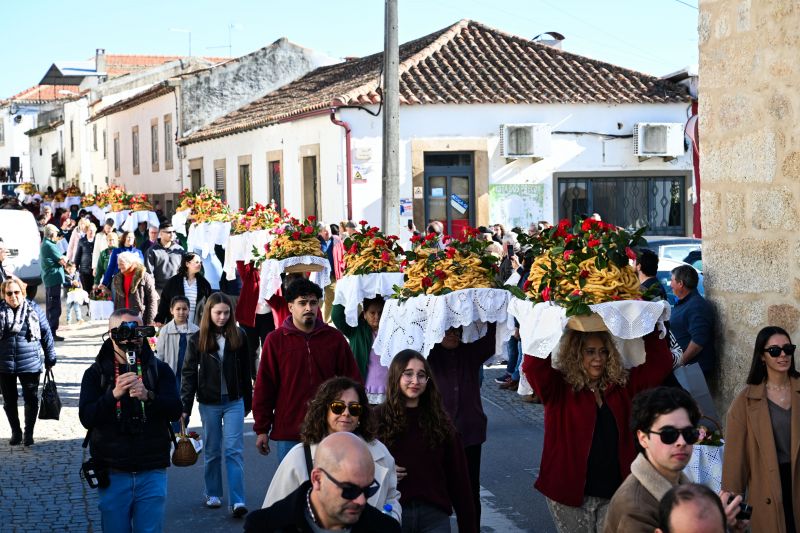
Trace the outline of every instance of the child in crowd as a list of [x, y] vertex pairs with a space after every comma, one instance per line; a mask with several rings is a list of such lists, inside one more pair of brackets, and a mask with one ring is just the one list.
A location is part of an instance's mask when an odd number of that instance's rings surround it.
[[65, 275], [64, 288], [66, 292], [67, 314], [67, 325], [72, 324], [73, 315], [77, 323], [83, 323], [81, 305], [88, 304], [88, 293], [83, 289], [75, 263], [68, 261], [65, 266]]
[[[160, 329], [157, 341], [157, 357], [167, 363], [174, 370], [178, 390], [180, 393], [181, 381], [181, 373], [188, 343], [188, 338], [200, 328], [189, 320], [189, 298], [179, 295], [173, 297], [170, 303], [170, 311], [173, 318]], [[173, 428], [177, 432], [180, 428], [180, 422], [172, 422]], [[190, 419], [187, 417], [184, 422], [187, 427]]]

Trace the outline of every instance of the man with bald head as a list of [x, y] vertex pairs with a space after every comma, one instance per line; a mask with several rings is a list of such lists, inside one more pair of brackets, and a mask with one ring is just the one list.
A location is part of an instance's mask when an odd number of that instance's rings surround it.
[[[659, 510], [659, 528], [654, 529], [656, 533], [740, 533], [746, 531], [749, 525], [749, 520], [738, 520], [736, 517], [741, 499], [737, 497], [724, 508], [720, 497], [707, 487], [699, 484], [690, 483], [673, 487], [665, 494], [660, 503]], [[722, 491], [721, 495], [727, 500], [731, 494]]]
[[142, 319], [135, 310], [123, 308], [113, 312], [109, 320], [109, 337], [102, 345], [95, 361], [85, 372], [82, 380], [79, 401], [79, 418], [84, 427], [88, 429], [89, 450], [100, 482], [98, 496], [103, 532], [138, 531], [161, 532], [164, 515], [167, 485], [166, 469], [170, 464], [170, 436], [167, 422], [178, 420], [182, 410], [174, 374], [169, 365], [157, 359], [150, 348], [146, 337], [154, 335], [153, 328], [142, 328]]
[[367, 504], [367, 499], [378, 490], [379, 485], [374, 476], [374, 461], [365, 442], [351, 433], [339, 432], [330, 435], [321, 441], [314, 456], [314, 466], [310, 473], [310, 479], [284, 499], [267, 508], [251, 512], [248, 516], [244, 528], [245, 532], [293, 532], [316, 533], [327, 531], [349, 531], [353, 533], [385, 533], [400, 532], [400, 526], [396, 520]]

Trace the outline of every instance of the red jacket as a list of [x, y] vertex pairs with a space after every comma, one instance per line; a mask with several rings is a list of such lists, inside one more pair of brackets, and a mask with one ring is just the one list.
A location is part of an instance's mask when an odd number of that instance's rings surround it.
[[235, 308], [235, 318], [240, 325], [251, 327], [255, 327], [256, 311], [259, 297], [260, 275], [259, 269], [252, 263], [245, 264], [243, 261], [236, 261], [236, 267], [242, 282], [241, 292]]
[[[565, 381], [559, 371], [551, 367], [551, 357], [545, 359], [529, 356], [524, 358], [522, 369], [527, 379], [542, 400], [544, 407], [544, 440], [539, 473], [535, 486], [545, 496], [561, 504], [576, 507], [582, 505], [586, 480], [588, 459], [596, 420], [597, 405], [593, 393], [587, 389], [577, 392]], [[632, 398], [640, 391], [660, 385], [672, 369], [672, 358], [667, 339], [658, 339], [658, 333], [654, 332], [644, 337], [646, 356], [645, 363], [630, 370], [627, 386], [621, 387], [613, 385], [604, 392], [604, 398], [615, 418], [619, 432], [618, 455], [622, 480], [630, 474], [630, 466], [636, 454], [633, 443], [633, 435], [629, 428]]]
[[315, 394], [319, 385], [328, 379], [337, 376], [346, 376], [363, 383], [362, 378], [346, 338], [338, 331], [318, 319], [314, 330], [308, 335], [296, 328], [289, 316], [283, 324], [266, 337], [255, 385], [253, 401], [254, 431], [258, 434], [269, 433], [272, 440], [299, 440], [300, 427], [305, 415], [308, 402]]
[[344, 257], [345, 251], [343, 241], [340, 237], [333, 235], [333, 251], [334, 269], [333, 273], [337, 281], [344, 275], [345, 263]]

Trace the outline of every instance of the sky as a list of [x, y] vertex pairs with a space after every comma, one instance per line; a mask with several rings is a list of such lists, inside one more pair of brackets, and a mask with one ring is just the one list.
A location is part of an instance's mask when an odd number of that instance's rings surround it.
[[[10, 0], [4, 7], [3, 43], [0, 47], [0, 101], [38, 83], [53, 62], [93, 59], [96, 48], [104, 48], [107, 54], [188, 55], [191, 38], [191, 55], [222, 57], [243, 55], [285, 37], [298, 44], [335, 57], [366, 55], [383, 50], [384, 1], [378, 0], [118, 0], [67, 2], [60, 0]], [[512, 34], [531, 38], [553, 30], [566, 35], [565, 50], [658, 76], [667, 74], [698, 63], [697, 38], [697, 0], [398, 0], [399, 43], [440, 30], [466, 17]]]

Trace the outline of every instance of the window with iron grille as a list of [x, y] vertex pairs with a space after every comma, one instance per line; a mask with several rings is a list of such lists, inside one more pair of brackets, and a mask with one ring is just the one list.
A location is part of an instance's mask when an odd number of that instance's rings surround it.
[[648, 176], [618, 177], [613, 176], [573, 178], [561, 176], [558, 180], [558, 211], [559, 219], [575, 220], [597, 213], [601, 216], [603, 221], [625, 228], [637, 228], [647, 225], [649, 234], [686, 236], [686, 178], [682, 175], [677, 176]]

